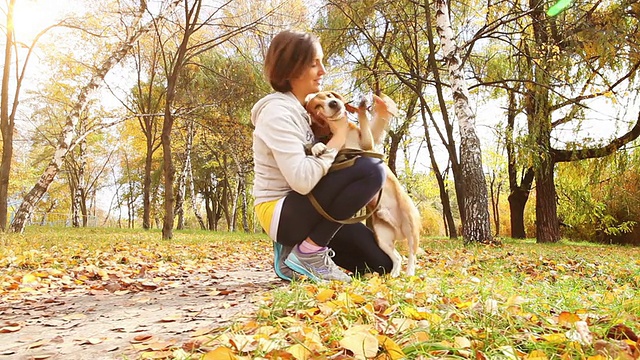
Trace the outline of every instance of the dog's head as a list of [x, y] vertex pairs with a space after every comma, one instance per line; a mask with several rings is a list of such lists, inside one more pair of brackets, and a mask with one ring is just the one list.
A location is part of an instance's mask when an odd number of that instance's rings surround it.
[[347, 116], [347, 112], [355, 112], [357, 109], [345, 102], [343, 97], [339, 93], [332, 91], [325, 91], [309, 95], [306, 100], [305, 108], [310, 115], [312, 122], [311, 126], [315, 136], [322, 137], [330, 136], [331, 134], [327, 121], [334, 121], [346, 118]]
[[316, 122], [320, 119], [324, 119], [328, 121], [334, 121], [342, 118], [346, 116], [347, 107], [342, 96], [336, 92], [330, 91], [324, 91], [312, 95], [307, 99], [305, 107], [307, 111]]

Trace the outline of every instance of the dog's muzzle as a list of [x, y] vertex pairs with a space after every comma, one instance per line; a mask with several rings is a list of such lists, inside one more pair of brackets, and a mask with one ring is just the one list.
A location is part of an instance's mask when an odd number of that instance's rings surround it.
[[339, 101], [335, 100], [330, 100], [327, 104], [327, 105], [330, 110], [334, 110], [334, 113], [330, 116], [327, 117], [327, 120], [331, 121], [335, 121], [341, 119], [344, 115], [344, 107]]

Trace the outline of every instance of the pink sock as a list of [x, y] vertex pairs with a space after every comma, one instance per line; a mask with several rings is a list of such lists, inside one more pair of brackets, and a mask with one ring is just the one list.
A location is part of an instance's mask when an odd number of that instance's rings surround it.
[[308, 254], [317, 252], [324, 249], [324, 247], [315, 245], [305, 240], [306, 241], [304, 241], [298, 245], [299, 249], [300, 252]]

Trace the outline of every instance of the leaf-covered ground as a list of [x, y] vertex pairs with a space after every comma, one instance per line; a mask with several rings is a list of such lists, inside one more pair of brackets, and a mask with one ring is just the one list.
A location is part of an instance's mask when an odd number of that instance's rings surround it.
[[188, 347], [192, 337], [223, 330], [234, 322], [249, 318], [256, 311], [264, 293], [276, 287], [286, 285], [275, 277], [271, 269], [270, 244], [263, 236], [220, 233], [177, 233], [175, 242], [161, 241], [159, 232], [123, 231], [112, 229], [69, 229], [29, 228], [25, 235], [0, 235], [0, 359], [109, 359], [168, 358], [177, 348]]
[[[25, 235], [3, 235], [0, 252], [0, 357], [79, 358], [258, 359], [368, 359], [640, 359], [637, 335], [640, 331], [640, 248], [565, 243], [541, 245], [528, 241], [506, 241], [502, 247], [463, 247], [460, 241], [445, 239], [423, 239], [417, 276], [395, 278], [370, 276], [347, 283], [280, 282], [271, 274], [271, 244], [263, 235], [193, 232], [177, 232], [175, 241], [162, 241], [158, 232], [93, 229], [60, 230], [30, 228]], [[74, 329], [91, 325], [98, 332], [64, 337]], [[32, 328], [50, 329], [35, 337]]]

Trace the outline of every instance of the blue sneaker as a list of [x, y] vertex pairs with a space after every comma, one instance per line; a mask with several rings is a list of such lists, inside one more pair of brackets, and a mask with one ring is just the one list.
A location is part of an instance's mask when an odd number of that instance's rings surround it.
[[285, 264], [285, 261], [291, 252], [293, 247], [283, 245], [273, 240], [274, 252], [274, 269], [277, 276], [283, 280], [290, 281], [297, 278], [297, 274], [290, 268]]
[[335, 264], [331, 258], [335, 255], [334, 251], [328, 247], [315, 253], [307, 254], [301, 253], [296, 245], [290, 252], [285, 261], [285, 265], [297, 272], [306, 276], [312, 280], [318, 282], [334, 280], [345, 282], [351, 282], [351, 277], [344, 272]]

